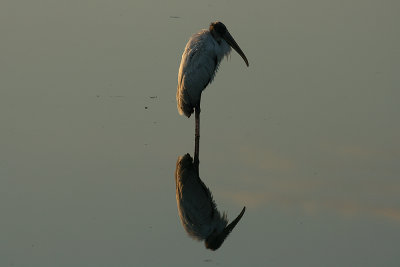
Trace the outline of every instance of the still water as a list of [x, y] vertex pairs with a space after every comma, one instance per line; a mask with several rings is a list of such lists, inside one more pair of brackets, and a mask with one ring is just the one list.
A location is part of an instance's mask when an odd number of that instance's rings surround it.
[[[400, 68], [399, 1], [337, 0], [206, 1], [7, 1], [0, 2], [0, 133], [0, 266], [326, 266], [398, 266], [400, 262], [400, 122]], [[175, 98], [178, 68], [185, 44], [191, 35], [217, 19], [224, 22], [249, 59], [249, 69], [235, 52], [222, 63], [216, 79], [202, 95], [201, 162], [201, 178], [212, 192], [219, 211], [226, 211], [229, 220], [233, 220], [246, 205], [246, 213], [218, 251], [207, 250], [202, 243], [190, 238], [181, 225], [176, 204], [174, 175], [177, 158], [188, 153], [193, 154], [194, 121], [178, 115]]]

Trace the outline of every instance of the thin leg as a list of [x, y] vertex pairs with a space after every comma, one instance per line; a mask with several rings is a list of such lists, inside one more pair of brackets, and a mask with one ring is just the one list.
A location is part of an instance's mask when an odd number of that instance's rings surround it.
[[200, 107], [195, 107], [195, 149], [194, 158], [194, 162], [196, 169], [196, 170], [199, 175], [199, 150], [200, 132]]

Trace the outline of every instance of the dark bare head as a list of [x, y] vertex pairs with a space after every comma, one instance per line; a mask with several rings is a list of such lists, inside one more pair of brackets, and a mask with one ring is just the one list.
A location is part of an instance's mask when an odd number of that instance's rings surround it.
[[226, 41], [243, 59], [248, 67], [249, 65], [248, 61], [245, 55], [229, 32], [226, 27], [222, 22], [218, 21], [214, 22], [213, 21], [210, 25], [209, 30], [215, 40], [219, 43], [220, 43], [222, 39]]

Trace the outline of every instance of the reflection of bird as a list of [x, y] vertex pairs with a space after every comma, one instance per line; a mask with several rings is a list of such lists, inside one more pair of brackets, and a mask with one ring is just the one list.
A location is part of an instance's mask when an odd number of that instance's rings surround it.
[[228, 225], [227, 217], [225, 213], [221, 215], [217, 208], [210, 191], [199, 177], [197, 173], [191, 157], [188, 153], [182, 157], [179, 157], [176, 166], [175, 178], [176, 184], [176, 195], [178, 210], [181, 222], [187, 233], [193, 238], [200, 240], [205, 240], [205, 245], [207, 249], [216, 250], [221, 246], [225, 239], [241, 219], [245, 211], [245, 206], [235, 220]]
[[198, 159], [200, 106], [201, 93], [213, 79], [220, 63], [224, 56], [228, 55], [231, 51], [231, 47], [236, 50], [239, 55], [243, 58], [248, 67], [248, 60], [223, 23], [218, 21], [210, 24], [209, 30], [203, 30], [198, 33], [193, 35], [188, 42], [183, 53], [178, 76], [177, 101], [177, 105], [179, 113], [189, 118], [195, 109], [195, 119], [196, 123], [195, 132], [195, 161], [199, 160]]

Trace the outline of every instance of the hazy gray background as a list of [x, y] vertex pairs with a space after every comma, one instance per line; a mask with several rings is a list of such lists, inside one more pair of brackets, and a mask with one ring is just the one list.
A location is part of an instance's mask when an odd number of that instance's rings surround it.
[[[105, 1], [18, 1], [2, 0], [0, 6], [0, 266], [262, 266], [398, 266], [400, 261], [399, 247], [400, 233], [400, 68], [399, 1], [348, 0], [190, 1], [141, 1], [127, 0]], [[224, 22], [249, 59], [249, 69], [235, 52], [228, 61], [224, 60], [215, 81], [203, 94], [201, 140], [201, 177], [213, 192], [219, 209], [227, 211], [230, 219], [237, 215], [245, 204], [248, 208], [241, 222], [218, 252], [207, 251], [203, 244], [188, 238], [180, 224], [176, 206], [174, 173], [177, 157], [188, 152], [194, 154], [194, 121], [178, 115], [175, 98], [178, 67], [185, 44], [191, 35], [218, 19]]]

